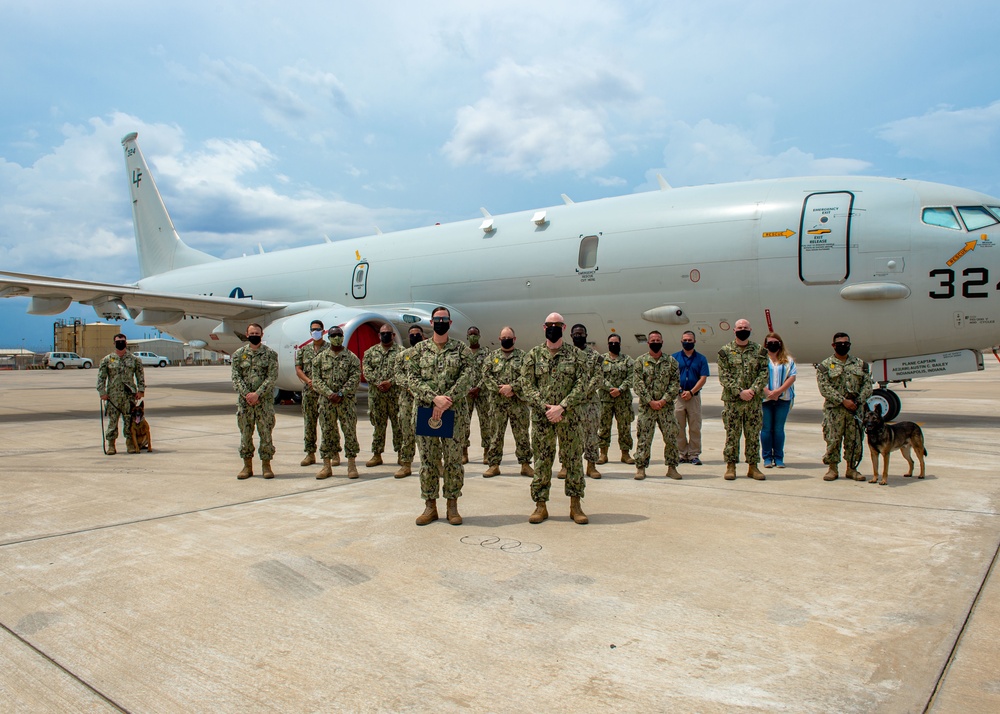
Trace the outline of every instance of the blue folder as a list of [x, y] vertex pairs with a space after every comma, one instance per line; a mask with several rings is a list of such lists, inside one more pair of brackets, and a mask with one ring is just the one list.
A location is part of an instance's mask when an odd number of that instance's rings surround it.
[[439, 422], [432, 423], [433, 407], [417, 406], [416, 428], [415, 431], [416, 435], [428, 437], [453, 438], [454, 434], [455, 418], [455, 413], [453, 409], [449, 409], [444, 412]]

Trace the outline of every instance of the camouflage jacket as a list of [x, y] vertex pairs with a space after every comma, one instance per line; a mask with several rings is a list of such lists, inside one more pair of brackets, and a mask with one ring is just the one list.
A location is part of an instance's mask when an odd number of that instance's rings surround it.
[[451, 398], [454, 404], [465, 399], [469, 390], [479, 379], [476, 369], [475, 359], [471, 350], [465, 342], [449, 338], [443, 346], [439, 348], [433, 339], [425, 340], [414, 346], [402, 356], [407, 384], [417, 403], [423, 406], [430, 406], [436, 396], [442, 395]]
[[522, 387], [526, 401], [536, 410], [543, 411], [548, 403], [562, 405], [567, 412], [571, 412], [586, 401], [586, 389], [592, 373], [585, 353], [574, 346], [564, 344], [552, 355], [544, 342], [525, 353], [522, 364]]
[[589, 367], [589, 377], [585, 389], [585, 396], [588, 401], [593, 400], [596, 402], [599, 398], [599, 393], [603, 383], [603, 376], [602, 367], [603, 357], [592, 347], [588, 345], [581, 351]]
[[[314, 358], [320, 353], [330, 347], [330, 343], [324, 340], [320, 340], [320, 349], [316, 350], [314, 341], [297, 350], [295, 354], [295, 366], [301, 369], [304, 374], [308, 377], [312, 378], [312, 367]], [[314, 388], [310, 389], [303, 386], [303, 388], [315, 392]]]
[[868, 365], [862, 360], [856, 357], [848, 356], [846, 361], [842, 361], [835, 356], [831, 356], [820, 363], [816, 370], [817, 381], [820, 393], [825, 399], [824, 408], [831, 408], [840, 406], [849, 393], [858, 396], [857, 402], [864, 403], [871, 396], [872, 386]]
[[751, 341], [744, 347], [739, 347], [734, 340], [719, 350], [717, 363], [718, 367], [719, 381], [723, 389], [722, 398], [724, 402], [741, 402], [739, 393], [747, 388], [755, 391], [754, 402], [762, 403], [764, 389], [767, 385], [769, 373], [767, 351], [759, 344]]
[[523, 393], [521, 371], [525, 354], [522, 350], [515, 348], [510, 353], [506, 353], [501, 350], [497, 350], [491, 354], [491, 360], [487, 363], [484, 378], [484, 389], [489, 391], [491, 395], [496, 395], [498, 399], [509, 399], [499, 396], [499, 389], [501, 385], [508, 384], [513, 388], [514, 397], [510, 398], [522, 402], [526, 401]]
[[648, 408], [649, 401], [657, 401], [665, 398], [669, 404], [673, 403], [680, 390], [678, 362], [669, 354], [661, 353], [658, 359], [647, 353], [635, 359], [633, 374], [633, 383], [640, 407]]
[[492, 359], [493, 353], [486, 347], [481, 346], [476, 350], [471, 350], [476, 366], [476, 379], [471, 388], [477, 387], [486, 392], [485, 380], [487, 366], [492, 363]]
[[406, 356], [412, 353], [413, 347], [402, 348], [394, 355], [392, 363], [394, 385], [399, 388], [401, 392], [409, 396], [413, 396], [409, 386], [409, 377], [406, 369], [407, 361]]
[[314, 388], [322, 397], [328, 397], [333, 394], [339, 394], [345, 397], [353, 398], [360, 383], [361, 369], [361, 362], [354, 353], [345, 347], [337, 353], [332, 348], [322, 351], [314, 358], [312, 367]]
[[232, 380], [235, 390], [241, 399], [245, 399], [250, 392], [255, 392], [258, 396], [263, 398], [261, 403], [267, 404], [272, 403], [271, 398], [278, 374], [278, 357], [276, 352], [265, 345], [261, 345], [257, 350], [253, 350], [249, 345], [243, 345], [232, 356]]
[[131, 390], [135, 392], [145, 392], [144, 368], [141, 361], [130, 352], [126, 351], [125, 355], [120, 357], [115, 353], [109, 354], [102, 359], [99, 366], [97, 378], [97, 389], [101, 396], [107, 396], [109, 392], [114, 393]]
[[392, 343], [387, 350], [380, 342], [366, 350], [362, 362], [362, 367], [365, 380], [370, 385], [376, 385], [384, 381], [394, 381], [394, 371], [397, 358], [402, 349], [398, 344]]
[[631, 401], [631, 386], [633, 378], [634, 360], [626, 355], [613, 355], [609, 353], [604, 353], [601, 364], [602, 382], [600, 386], [601, 401], [610, 402], [616, 399], [609, 393], [614, 387], [622, 391], [618, 398], [627, 401]]

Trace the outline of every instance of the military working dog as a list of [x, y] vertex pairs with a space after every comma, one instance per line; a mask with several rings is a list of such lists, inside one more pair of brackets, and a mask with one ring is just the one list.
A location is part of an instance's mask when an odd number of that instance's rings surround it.
[[148, 452], [152, 452], [151, 443], [151, 436], [149, 423], [144, 416], [144, 406], [142, 401], [133, 405], [130, 417], [130, 424], [131, 428], [128, 437], [127, 447], [129, 453], [140, 453], [141, 449], [145, 448]]
[[890, 452], [900, 449], [909, 466], [909, 472], [903, 476], [912, 477], [914, 465], [910, 453], [911, 447], [915, 452], [920, 464], [919, 480], [925, 477], [924, 457], [927, 453], [924, 444], [924, 438], [920, 426], [912, 422], [902, 422], [888, 425], [884, 420], [881, 406], [876, 406], [875, 410], [870, 410], [864, 415], [863, 422], [873, 466], [873, 476], [869, 483], [875, 483], [878, 479], [878, 461], [880, 453], [884, 462], [880, 485], [887, 485]]

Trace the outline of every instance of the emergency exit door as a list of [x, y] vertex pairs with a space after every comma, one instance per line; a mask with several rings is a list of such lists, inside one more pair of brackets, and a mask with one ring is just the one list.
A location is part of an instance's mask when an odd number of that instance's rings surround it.
[[800, 279], [807, 285], [835, 284], [843, 282], [849, 277], [850, 261], [849, 251], [851, 220], [854, 195], [849, 192], [827, 192], [808, 195], [804, 202], [799, 230], [799, 261]]

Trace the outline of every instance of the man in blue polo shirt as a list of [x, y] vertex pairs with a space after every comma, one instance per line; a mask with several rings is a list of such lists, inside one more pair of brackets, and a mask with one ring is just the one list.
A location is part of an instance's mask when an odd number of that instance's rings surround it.
[[692, 331], [685, 331], [682, 336], [682, 350], [673, 354], [674, 359], [678, 362], [681, 392], [675, 402], [675, 417], [678, 425], [677, 446], [680, 463], [690, 463], [694, 465], [703, 465], [700, 459], [701, 447], [702, 407], [700, 393], [710, 373], [707, 358], [695, 350], [696, 336]]

